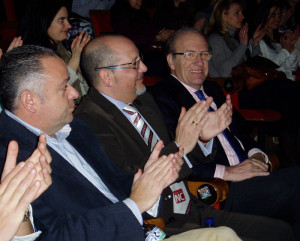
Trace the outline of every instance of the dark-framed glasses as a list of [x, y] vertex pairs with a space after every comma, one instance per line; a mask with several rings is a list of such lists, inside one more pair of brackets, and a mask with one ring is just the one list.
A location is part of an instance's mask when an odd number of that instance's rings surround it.
[[185, 51], [187, 52], [179, 53], [171, 53], [174, 55], [183, 55], [185, 59], [190, 60], [196, 60], [199, 55], [200, 57], [203, 61], [209, 61], [211, 59], [212, 53], [211, 51], [202, 51], [198, 53], [194, 51]]
[[95, 68], [95, 71], [98, 71], [102, 69], [138, 69], [141, 61], [143, 60], [143, 58], [142, 54], [141, 54], [138, 60], [135, 61], [130, 63], [126, 63], [118, 65], [108, 66], [103, 67]]

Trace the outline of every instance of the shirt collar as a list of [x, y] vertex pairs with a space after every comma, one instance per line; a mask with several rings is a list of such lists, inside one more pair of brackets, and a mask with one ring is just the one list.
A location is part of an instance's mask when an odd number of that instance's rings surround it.
[[[183, 85], [194, 98], [195, 98], [195, 95], [197, 99], [198, 98], [195, 93], [197, 90], [198, 92], [198, 90], [188, 85], [187, 85], [181, 81], [178, 77], [173, 74], [170, 74]], [[203, 84], [200, 89], [200, 90], [204, 91]]]
[[122, 110], [124, 107], [128, 105], [129, 104], [127, 104], [123, 102], [113, 98], [107, 95], [100, 92], [99, 93], [105, 97], [105, 98], [116, 106], [120, 109]]
[[[41, 130], [29, 124], [18, 117], [11, 112], [5, 109], [5, 112], [8, 116], [16, 121], [30, 131], [36, 135], [39, 136], [43, 133]], [[69, 124], [66, 124], [62, 129], [55, 133], [56, 138], [52, 138], [46, 134], [45, 133], [47, 141], [49, 139], [54, 140], [52, 139], [56, 139], [58, 141], [56, 142], [61, 142], [66, 139], [69, 135], [71, 131], [71, 128]]]

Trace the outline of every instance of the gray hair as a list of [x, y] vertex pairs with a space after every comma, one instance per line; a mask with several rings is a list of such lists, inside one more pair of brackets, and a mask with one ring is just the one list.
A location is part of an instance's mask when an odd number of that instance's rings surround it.
[[43, 101], [44, 83], [45, 76], [44, 69], [41, 60], [47, 57], [59, 57], [53, 50], [40, 46], [26, 45], [24, 46], [18, 47], [8, 52], [3, 58], [0, 64], [0, 92], [2, 103], [4, 108], [12, 112], [18, 108], [19, 103], [19, 99], [21, 95], [24, 90], [28, 90], [34, 92], [39, 95]]

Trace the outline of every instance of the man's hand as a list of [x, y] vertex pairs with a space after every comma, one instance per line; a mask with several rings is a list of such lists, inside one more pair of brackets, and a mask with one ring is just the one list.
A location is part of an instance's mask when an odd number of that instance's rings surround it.
[[260, 176], [265, 176], [269, 175], [268, 169], [268, 165], [258, 160], [254, 159], [246, 159], [241, 163], [235, 166], [225, 167], [224, 180], [227, 181], [231, 181], [235, 182], [245, 180], [253, 177]]
[[218, 110], [214, 111], [208, 113], [208, 119], [200, 132], [201, 140], [206, 141], [207, 141], [216, 136], [229, 126], [232, 121], [232, 105], [230, 95], [226, 95], [226, 101]]
[[155, 203], [157, 201], [163, 190], [165, 188], [174, 182], [178, 177], [178, 170], [181, 160], [176, 160], [184, 154], [182, 148], [178, 153], [167, 156], [161, 156], [159, 159], [159, 154], [161, 150], [163, 145], [162, 141], [159, 141], [156, 145], [145, 166], [144, 173], [139, 169], [137, 173], [135, 174], [132, 188], [130, 197], [137, 205], [141, 213], [142, 213], [150, 209]]
[[176, 135], [175, 139], [176, 143], [184, 148], [184, 153], [187, 154], [192, 151], [196, 144], [200, 136], [202, 130], [208, 119], [208, 109], [213, 100], [210, 96], [206, 101], [202, 101], [197, 103], [193, 106], [186, 112], [185, 108], [182, 108], [178, 121], [176, 131]]
[[[18, 145], [16, 141], [11, 141], [8, 146], [7, 155], [3, 172], [1, 177], [0, 192], [0, 232], [1, 240], [10, 240], [15, 235], [25, 235], [29, 234], [33, 231], [30, 222], [22, 222], [26, 210], [31, 202], [32, 202], [43, 192], [50, 186], [52, 182], [50, 174], [48, 170], [46, 158], [37, 148], [33, 153], [25, 162], [21, 162], [16, 167], [16, 163], [18, 152]], [[40, 167], [41, 171], [37, 171]]]

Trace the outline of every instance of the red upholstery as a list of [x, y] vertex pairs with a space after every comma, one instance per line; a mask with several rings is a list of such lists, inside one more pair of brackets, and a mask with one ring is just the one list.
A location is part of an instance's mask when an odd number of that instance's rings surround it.
[[15, 5], [13, 0], [3, 0], [3, 2], [5, 9], [7, 20], [8, 21], [17, 21], [16, 16]]
[[156, 84], [162, 79], [161, 77], [153, 76], [144, 76], [144, 80], [143, 82], [145, 86], [152, 86]]
[[102, 33], [109, 33], [113, 32], [113, 29], [111, 21], [110, 11], [108, 10], [90, 10], [90, 17], [94, 32], [95, 36], [99, 36]]
[[16, 35], [17, 34], [18, 24], [19, 24], [16, 18], [15, 5], [13, 0], [3, 0], [3, 3], [5, 8], [5, 12], [7, 17], [7, 21], [0, 22], [0, 35], [1, 35], [3, 40], [7, 40], [11, 41]]
[[[238, 92], [230, 93], [232, 102], [233, 105], [247, 121], [279, 121], [281, 117], [281, 114], [277, 111], [269, 109], [255, 109], [257, 110], [249, 109], [240, 109], [239, 106], [239, 96]], [[224, 93], [227, 94], [227, 93], [223, 88]]]

